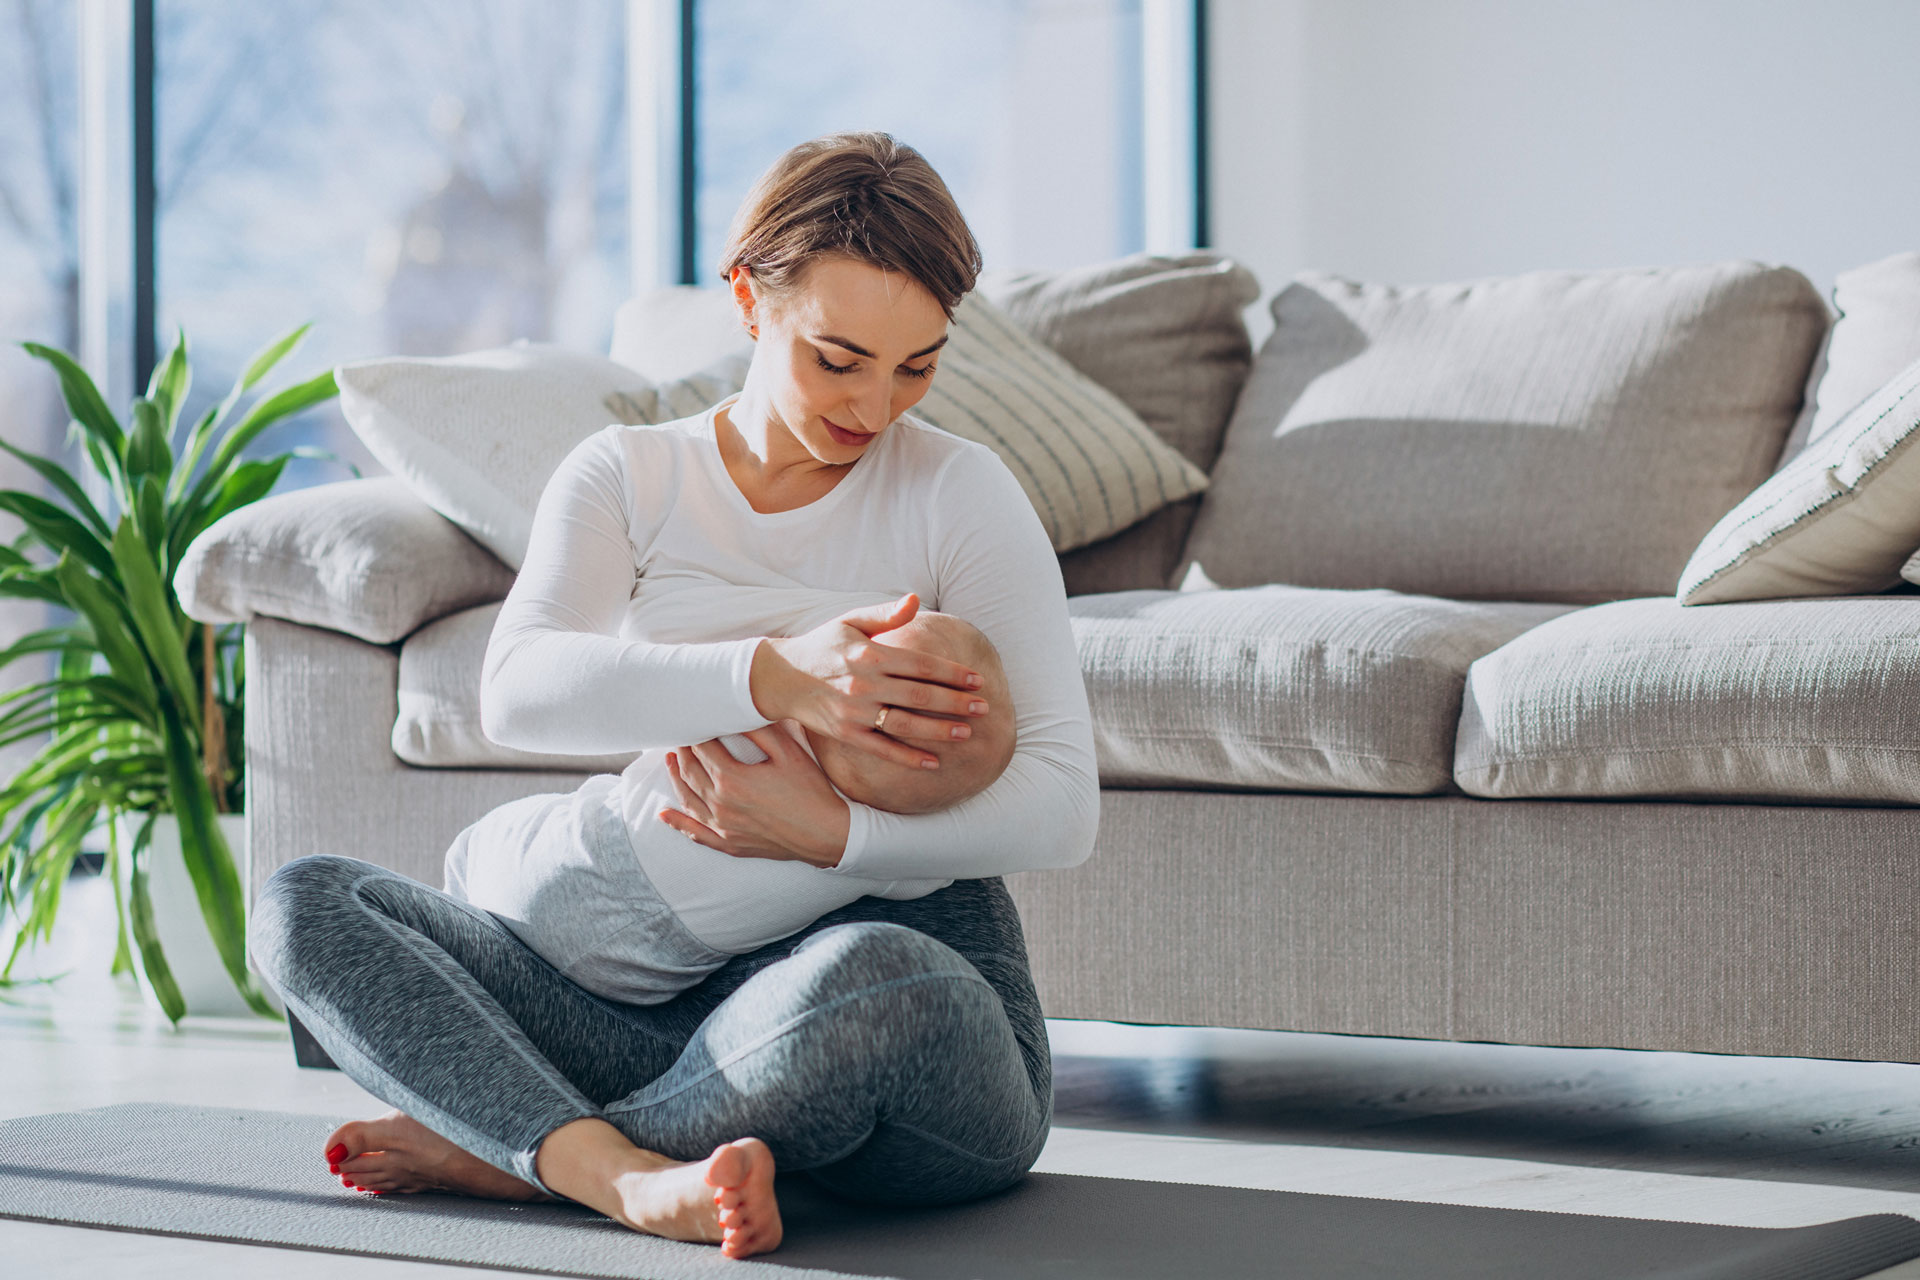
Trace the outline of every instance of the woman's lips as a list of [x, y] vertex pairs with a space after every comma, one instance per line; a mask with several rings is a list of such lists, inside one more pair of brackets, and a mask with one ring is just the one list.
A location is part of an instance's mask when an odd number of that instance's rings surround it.
[[829, 420], [823, 419], [829, 429], [830, 434], [836, 442], [847, 445], [864, 445], [872, 438], [872, 434], [849, 431], [841, 428]]

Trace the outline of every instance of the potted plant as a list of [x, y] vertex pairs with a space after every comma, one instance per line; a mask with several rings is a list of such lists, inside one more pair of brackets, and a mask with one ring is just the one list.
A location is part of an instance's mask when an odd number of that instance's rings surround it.
[[[241, 806], [244, 675], [239, 625], [210, 626], [186, 618], [173, 591], [172, 572], [190, 542], [216, 519], [270, 493], [291, 457], [332, 455], [305, 447], [254, 460], [241, 454], [266, 428], [337, 394], [331, 370], [263, 397], [235, 417], [241, 401], [305, 336], [303, 325], [265, 347], [245, 368], [226, 397], [181, 434], [180, 413], [192, 379], [185, 333], [161, 362], [124, 424], [111, 413], [91, 378], [65, 353], [30, 342], [22, 346], [56, 371], [84, 466], [107, 497], [106, 512], [95, 505], [80, 477], [57, 462], [0, 442], [1, 447], [45, 478], [55, 499], [21, 491], [0, 491], [0, 506], [26, 528], [12, 546], [0, 545], [0, 595], [41, 600], [72, 612], [72, 622], [33, 632], [0, 651], [0, 667], [34, 654], [53, 655], [52, 676], [0, 695], [0, 746], [46, 734], [50, 739], [0, 791], [0, 908], [19, 919], [19, 932], [0, 972], [4, 984], [26, 945], [50, 937], [65, 881], [88, 835], [104, 826], [118, 921], [113, 973], [131, 972], [135, 947], [150, 989], [175, 1023], [187, 1010], [155, 928], [153, 887], [155, 850], [177, 850], [221, 966], [249, 1007], [268, 1017], [276, 1012], [245, 965], [245, 904], [230, 833], [219, 817]], [[156, 840], [156, 829], [177, 827], [177, 838]]]

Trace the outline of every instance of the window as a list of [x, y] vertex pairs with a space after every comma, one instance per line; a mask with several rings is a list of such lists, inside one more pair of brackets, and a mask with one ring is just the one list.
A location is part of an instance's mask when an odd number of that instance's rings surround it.
[[732, 214], [756, 177], [787, 147], [824, 133], [856, 129], [882, 129], [921, 151], [946, 180], [992, 267], [1062, 268], [1119, 256], [1143, 249], [1143, 99], [1142, 6], [1138, 0], [835, 0], [705, 0], [696, 9], [697, 282], [709, 284]]
[[[381, 354], [443, 355], [530, 339], [605, 350], [615, 307], [628, 293], [624, 4], [619, 0], [302, 0], [161, 0], [155, 13], [157, 301], [163, 335], [184, 324], [196, 353], [195, 411], [219, 395], [255, 348], [294, 323], [316, 322], [306, 345], [288, 367], [299, 372]], [[271, 433], [261, 449], [316, 444], [378, 472], [331, 405]], [[344, 477], [338, 464], [295, 462], [282, 483], [290, 487]]]
[[[69, 0], [14, 0], [0, 8], [0, 283], [0, 332], [12, 340], [0, 349], [0, 435], [16, 446], [41, 454], [61, 454], [66, 416], [52, 372], [14, 345], [24, 337], [74, 350], [78, 344], [79, 305], [78, 202], [78, 47], [74, 8]], [[0, 644], [50, 624], [46, 607], [36, 602], [0, 599]], [[39, 476], [10, 457], [0, 454], [0, 487], [45, 492]], [[28, 741], [0, 750], [0, 777], [10, 776], [40, 744]], [[7, 686], [21, 685], [50, 674], [47, 665], [21, 661], [4, 671]], [[11, 542], [20, 532], [16, 521], [0, 514], [0, 541]]]
[[[787, 145], [831, 130], [883, 128], [923, 151], [950, 183], [992, 266], [1058, 267], [1195, 242], [1165, 213], [1197, 186], [1168, 156], [1193, 139], [1199, 0], [359, 0], [0, 0], [0, 314], [8, 327], [80, 351], [120, 407], [148, 372], [137, 368], [184, 326], [195, 349], [194, 415], [223, 390], [246, 355], [293, 323], [315, 322], [289, 373], [382, 354], [444, 355], [528, 338], [604, 350], [617, 304], [639, 286], [680, 278], [708, 285], [730, 217], [752, 180]], [[0, 350], [0, 388], [16, 411], [6, 430], [55, 448], [62, 415], [43, 371], [15, 351]], [[261, 451], [313, 444], [376, 471], [331, 405], [259, 441]], [[287, 486], [341, 478], [340, 465], [312, 460], [289, 468]]]

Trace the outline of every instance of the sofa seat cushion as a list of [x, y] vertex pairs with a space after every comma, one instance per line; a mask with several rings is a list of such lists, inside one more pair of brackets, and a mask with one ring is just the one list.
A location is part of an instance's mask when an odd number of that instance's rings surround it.
[[[1215, 787], [1420, 794], [1451, 789], [1452, 748], [1465, 674], [1474, 659], [1567, 610], [1567, 606], [1458, 602], [1386, 592], [1265, 587], [1187, 592], [1142, 590], [1070, 598], [1069, 606], [1090, 700], [1101, 778], [1106, 785]], [[551, 756], [492, 744], [480, 730], [478, 692], [486, 645], [500, 606], [491, 604], [450, 615], [416, 631], [401, 648], [392, 750], [401, 760], [418, 766], [620, 770], [633, 756]]]
[[479, 692], [486, 647], [501, 605], [494, 603], [453, 613], [424, 627], [409, 637], [400, 649], [396, 716], [391, 739], [394, 755], [408, 764], [430, 767], [475, 767], [618, 772], [639, 755], [555, 755], [508, 748], [490, 741], [481, 730]]
[[1101, 781], [1116, 786], [1186, 786], [1418, 794], [1450, 790], [1454, 734], [1466, 671], [1475, 659], [1568, 609], [1562, 605], [1460, 602], [1379, 590], [1350, 591], [1272, 585], [1226, 590], [1138, 590], [1069, 598], [1069, 608], [1089, 697]]
[[1476, 661], [1469, 673], [1456, 753], [1455, 778], [1462, 791], [1481, 797], [1641, 797], [1920, 804], [1920, 596], [1892, 595], [1764, 601], [1687, 608], [1667, 597], [1617, 602], [1580, 611], [1541, 626]]

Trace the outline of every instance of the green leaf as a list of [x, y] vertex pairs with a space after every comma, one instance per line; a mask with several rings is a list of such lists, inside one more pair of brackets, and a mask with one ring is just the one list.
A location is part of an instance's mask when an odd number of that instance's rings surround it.
[[114, 892], [116, 924], [115, 932], [116, 936], [115, 949], [109, 972], [112, 977], [134, 971], [127, 924], [128, 906], [122, 883], [120, 844], [118, 834], [117, 812], [109, 814], [107, 825], [108, 848], [103, 871]]
[[111, 551], [125, 595], [133, 628], [148, 659], [190, 729], [198, 733], [201, 693], [191, 673], [176, 620], [177, 611], [154, 562], [152, 549], [143, 542], [131, 518], [123, 517], [112, 541]]
[[134, 428], [128, 442], [126, 457], [127, 480], [130, 486], [138, 486], [144, 477], [157, 476], [164, 484], [172, 468], [172, 455], [162, 408], [148, 398], [134, 400], [133, 409]]
[[119, 455], [95, 437], [82, 433], [81, 440], [85, 452], [99, 474], [106, 478], [113, 493], [123, 506], [131, 500], [123, 466]]
[[71, 557], [63, 554], [54, 571], [67, 603], [88, 621], [95, 642], [115, 675], [138, 694], [143, 702], [152, 702], [158, 697], [152, 670], [134, 637], [122, 608], [107, 592], [104, 586]]
[[218, 426], [224, 423], [242, 396], [270, 372], [282, 358], [299, 345], [312, 326], [310, 321], [275, 339], [254, 356], [219, 405], [209, 409], [194, 427], [182, 465], [176, 469], [169, 496], [176, 499], [185, 488], [204, 451]]
[[191, 385], [191, 369], [186, 336], [183, 328], [177, 328], [175, 344], [161, 363], [155, 367], [145, 396], [158, 408], [168, 436], [170, 438]]
[[102, 540], [83, 524], [54, 504], [36, 495], [14, 490], [0, 490], [0, 508], [17, 516], [43, 544], [56, 553], [68, 550], [102, 573], [112, 573], [112, 558]]
[[233, 429], [221, 439], [208, 470], [209, 476], [221, 474], [250, 442], [267, 428], [284, 419], [335, 397], [338, 393], [332, 369], [306, 380], [284, 388], [254, 405]]
[[21, 343], [24, 350], [54, 367], [58, 374], [63, 396], [73, 421], [108, 447], [117, 456], [124, 452], [124, 433], [89, 375], [66, 353], [32, 342]]
[[149, 557], [158, 558], [154, 569], [164, 584], [170, 579], [170, 569], [175, 559], [168, 553], [166, 534], [167, 521], [164, 496], [160, 479], [149, 474], [140, 480], [134, 509], [140, 538]]
[[129, 914], [133, 934], [148, 981], [170, 1021], [176, 1025], [186, 1011], [184, 999], [167, 963], [154, 920], [150, 889], [151, 833], [155, 815], [149, 814], [136, 836], [132, 853], [133, 862]]
[[24, 462], [37, 472], [65, 497], [79, 515], [104, 539], [110, 536], [110, 529], [79, 483], [59, 464], [41, 456], [20, 449], [0, 439], [0, 448]]
[[61, 606], [67, 606], [67, 600], [57, 587], [51, 583], [49, 571], [39, 570], [29, 574], [14, 570], [0, 571], [0, 597], [37, 600]]
[[313, 325], [311, 320], [298, 326], [270, 342], [251, 359], [229, 398], [233, 399], [250, 389], [269, 373], [281, 360], [301, 343]]

